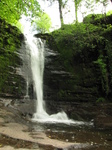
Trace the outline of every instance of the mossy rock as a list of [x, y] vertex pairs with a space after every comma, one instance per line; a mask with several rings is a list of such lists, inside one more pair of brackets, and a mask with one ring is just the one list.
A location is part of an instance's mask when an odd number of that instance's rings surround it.
[[[21, 64], [22, 63], [21, 60], [16, 52], [18, 51], [21, 46], [21, 42], [23, 41], [24, 37], [20, 30], [16, 28], [17, 27], [11, 25], [7, 23], [3, 20], [0, 19], [0, 34], [1, 32], [0, 41], [0, 93], [7, 93], [17, 95], [17, 93], [20, 93], [21, 96], [22, 91], [22, 87], [21, 87], [23, 83], [20, 82], [24, 80], [23, 79], [22, 80], [20, 76], [18, 79], [16, 72], [16, 67], [19, 67]], [[13, 78], [13, 80], [10, 79]]]

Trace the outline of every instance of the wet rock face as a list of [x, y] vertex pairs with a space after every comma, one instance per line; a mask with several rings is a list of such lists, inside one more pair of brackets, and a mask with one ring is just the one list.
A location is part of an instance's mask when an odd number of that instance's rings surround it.
[[21, 46], [22, 41], [23, 43], [24, 38], [23, 34], [15, 27], [12, 26], [8, 24], [3, 20], [0, 20], [0, 25], [1, 39], [3, 40], [0, 40], [0, 96], [3, 97], [10, 97], [17, 98], [23, 96], [25, 91], [24, 92], [25, 86], [25, 81], [20, 72], [21, 72], [21, 67], [23, 63], [20, 55], [19, 50]]
[[[62, 111], [62, 110], [66, 112], [70, 119], [71, 118], [77, 120], [83, 120], [89, 121], [94, 118], [95, 114], [94, 108], [95, 108], [96, 111], [96, 108], [90, 105], [86, 102], [91, 102], [91, 103], [95, 102], [97, 96], [96, 95], [97, 91], [95, 86], [94, 88], [94, 82], [91, 82], [92, 74], [90, 78], [86, 76], [86, 84], [84, 81], [85, 76], [83, 75], [81, 79], [79, 81], [77, 74], [80, 73], [76, 71], [76, 74], [73, 74], [69, 72], [66, 72], [64, 68], [62, 63], [60, 63], [59, 57], [60, 59], [60, 55], [59, 53], [52, 50], [49, 50], [47, 47], [45, 50], [45, 61], [44, 80], [44, 99], [46, 103], [46, 109], [49, 114], [57, 113], [58, 112]], [[79, 66], [79, 68], [80, 70], [81, 66]], [[89, 112], [92, 110], [93, 110], [91, 113]], [[76, 66], [77, 67], [78, 69], [78, 66]]]
[[4, 97], [20, 98], [25, 95], [26, 83], [25, 79], [22, 73], [21, 72], [21, 67], [23, 64], [23, 62], [20, 55], [20, 51], [12, 53], [11, 53], [10, 57], [9, 55], [8, 58], [10, 62], [10, 63], [7, 64], [2, 68], [6, 71], [1, 70], [4, 71], [1, 73], [3, 73], [1, 85], [3, 85], [1, 89], [0, 95]]
[[52, 50], [50, 50], [46, 48], [45, 51], [45, 62], [44, 81], [44, 99], [47, 101], [52, 100], [50, 101], [55, 101], [60, 102], [58, 101], [73, 102], [94, 102], [97, 98], [98, 97], [97, 92], [96, 81], [94, 75], [93, 73], [92, 75], [93, 70], [92, 69], [88, 67], [88, 71], [86, 67], [84, 68], [83, 64], [78, 64], [74, 66], [75, 72], [74, 74], [66, 71], [65, 70], [63, 66], [63, 64], [60, 60], [60, 54]]

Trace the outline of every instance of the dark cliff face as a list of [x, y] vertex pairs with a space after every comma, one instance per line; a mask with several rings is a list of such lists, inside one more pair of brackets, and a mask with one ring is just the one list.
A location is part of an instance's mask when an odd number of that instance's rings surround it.
[[[78, 25], [65, 25], [60, 29], [51, 33], [50, 35], [45, 34], [45, 37], [40, 35], [39, 36], [46, 39], [48, 47], [54, 51], [59, 54], [52, 56], [47, 56], [50, 61], [47, 62], [45, 68], [45, 88], [45, 94], [46, 100], [62, 101], [83, 102], [102, 102], [106, 100], [111, 101], [112, 94], [112, 63], [111, 59], [112, 55], [112, 50], [111, 52], [112, 46], [111, 42], [112, 40], [112, 23], [109, 19], [111, 16], [104, 19], [100, 18], [99, 21], [97, 18], [98, 24], [92, 22], [88, 23], [81, 23]], [[99, 23], [101, 19], [101, 24]], [[104, 21], [102, 25], [103, 19]], [[109, 20], [109, 24], [108, 21]]]
[[71, 102], [94, 102], [97, 100], [98, 96], [98, 90], [96, 85], [97, 83], [96, 77], [94, 72], [94, 68], [91, 64], [88, 66], [87, 67], [84, 63], [80, 63], [74, 64], [74, 73], [66, 70], [64, 67], [63, 62], [61, 62], [60, 54], [52, 50], [52, 51], [48, 50], [47, 53], [50, 51], [51, 53], [51, 54], [46, 56], [45, 66], [44, 79], [44, 99], [47, 101], [62, 102], [60, 101]]
[[8, 24], [3, 20], [0, 20], [0, 96], [7, 97], [17, 97], [15, 98], [21, 97], [24, 93], [24, 82], [25, 82], [23, 78], [19, 72], [21, 64], [22, 66], [22, 61], [19, 55], [19, 50], [21, 46], [21, 44], [24, 38], [23, 34], [15, 27]]

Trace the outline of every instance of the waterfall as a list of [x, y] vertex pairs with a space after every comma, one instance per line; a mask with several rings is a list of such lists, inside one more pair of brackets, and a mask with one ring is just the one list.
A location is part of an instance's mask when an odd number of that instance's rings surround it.
[[50, 115], [46, 112], [44, 105], [43, 94], [43, 81], [44, 65], [44, 44], [41, 40], [41, 39], [38, 38], [38, 39], [32, 36], [34, 35], [30, 34], [27, 34], [26, 36], [25, 34], [27, 41], [26, 39], [26, 43], [28, 46], [26, 47], [29, 47], [31, 58], [31, 66], [33, 81], [35, 89], [36, 97], [36, 111], [33, 116], [33, 121], [46, 122], [74, 122], [71, 120], [69, 120], [65, 112], [60, 112], [56, 114]]
[[27, 43], [29, 46], [30, 51], [31, 55], [31, 68], [33, 77], [33, 81], [35, 89], [36, 97], [37, 98], [36, 111], [37, 112], [39, 113], [44, 111], [43, 104], [43, 78], [44, 62], [44, 50], [43, 45], [40, 39], [38, 39], [38, 40], [31, 35], [27, 35], [26, 37], [27, 39]]
[[[46, 111], [44, 102], [43, 97], [43, 82], [44, 64], [44, 42], [40, 41], [42, 40], [38, 38], [36, 38], [33, 36], [33, 32], [29, 29], [31, 29], [31, 26], [26, 26], [29, 24], [26, 22], [24, 22], [25, 26], [25, 29], [24, 34], [26, 38], [26, 42], [25, 40], [26, 46], [26, 50], [29, 54], [30, 52], [30, 58], [29, 63], [32, 63], [28, 66], [31, 66], [33, 82], [34, 89], [36, 94], [36, 109], [32, 119], [32, 121], [42, 122], [55, 123], [75, 124], [80, 125], [84, 124], [84, 122], [80, 121], [74, 121], [68, 118], [66, 113], [64, 112], [63, 111], [56, 114], [49, 115]], [[30, 76], [29, 74], [28, 76]]]

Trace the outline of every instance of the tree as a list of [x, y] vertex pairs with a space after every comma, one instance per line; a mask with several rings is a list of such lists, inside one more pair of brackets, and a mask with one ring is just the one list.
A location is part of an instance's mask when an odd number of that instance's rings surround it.
[[49, 30], [51, 26], [51, 20], [49, 16], [47, 15], [49, 14], [47, 14], [43, 12], [42, 14], [41, 12], [39, 16], [41, 16], [36, 20], [35, 21], [37, 28], [37, 30], [41, 32], [42, 33], [49, 32]]
[[59, 5], [59, 9], [60, 15], [61, 26], [64, 24], [62, 11], [62, 0], [58, 0]]
[[28, 15], [37, 16], [39, 11], [40, 11], [40, 6], [38, 2], [36, 1], [38, 0], [1, 0], [0, 3], [0, 17], [1, 19], [5, 19], [7, 22], [12, 23], [13, 23], [19, 20], [21, 15], [23, 14]]
[[68, 1], [69, 0], [63, 0], [65, 1], [61, 0], [48, 0], [51, 4], [56, 1], [58, 1], [59, 7], [60, 18], [61, 26], [63, 26], [64, 22], [63, 15], [62, 11]]
[[78, 22], [78, 10], [79, 6], [82, 1], [83, 0], [74, 0], [75, 9], [75, 13], [76, 23]]

